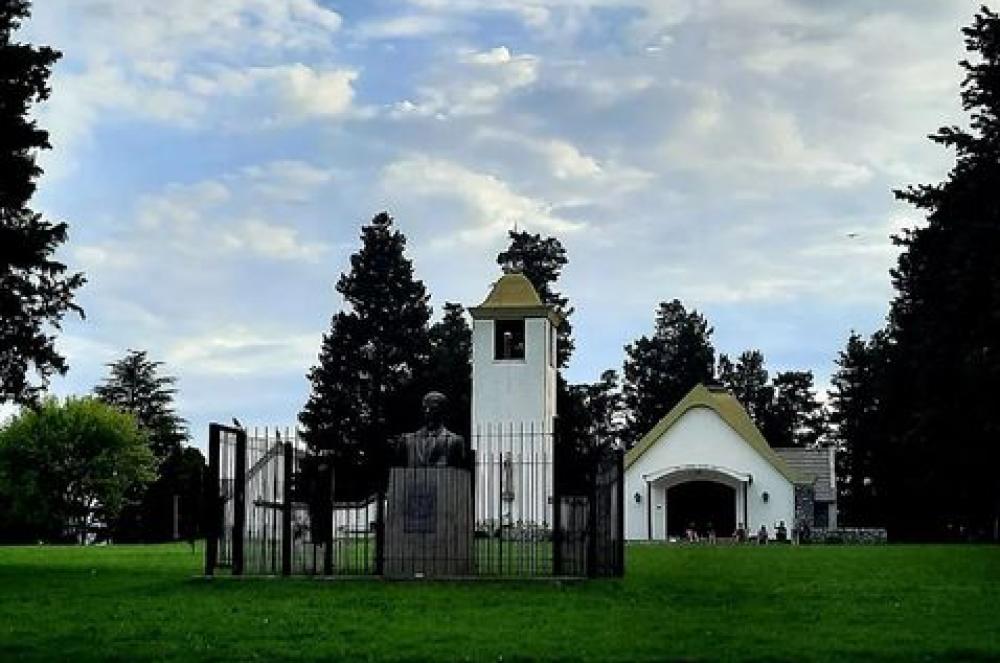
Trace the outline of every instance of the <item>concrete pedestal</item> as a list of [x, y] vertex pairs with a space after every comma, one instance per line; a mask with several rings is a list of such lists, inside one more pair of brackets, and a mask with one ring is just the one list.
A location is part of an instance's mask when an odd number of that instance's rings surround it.
[[473, 575], [473, 512], [471, 474], [469, 470], [446, 467], [398, 467], [390, 469], [385, 526], [384, 571], [386, 576], [398, 578], [460, 576]]

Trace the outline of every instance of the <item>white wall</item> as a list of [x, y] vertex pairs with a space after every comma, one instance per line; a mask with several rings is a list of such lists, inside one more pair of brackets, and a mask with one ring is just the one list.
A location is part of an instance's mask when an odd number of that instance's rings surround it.
[[[551, 526], [552, 518], [550, 501], [553, 491], [552, 436], [556, 411], [556, 370], [552, 361], [551, 324], [546, 317], [525, 319], [525, 358], [521, 360], [494, 360], [494, 320], [473, 320], [472, 397], [472, 446], [477, 458], [476, 524], [506, 522]], [[513, 464], [509, 472], [504, 474], [504, 491], [512, 491], [513, 502], [501, 502], [498, 479], [502, 473], [501, 458]]]
[[549, 337], [550, 323], [546, 317], [525, 319], [525, 358], [521, 360], [494, 360], [494, 320], [473, 320], [472, 397], [472, 428], [474, 435], [478, 427], [501, 424], [530, 425], [551, 431], [555, 408], [555, 369], [551, 367]]
[[[648, 486], [646, 477], [653, 477], [667, 468], [694, 465], [723, 467], [736, 474], [749, 474], [752, 478], [748, 491], [747, 507], [750, 532], [756, 532], [762, 523], [767, 526], [769, 534], [773, 537], [775, 524], [783, 520], [790, 531], [794, 521], [794, 486], [747, 443], [712, 410], [706, 407], [696, 407], [689, 410], [625, 472], [625, 515], [626, 539], [649, 539], [647, 507], [652, 509], [653, 532], [651, 539], [665, 539], [666, 487], [672, 483], [668, 476]], [[743, 520], [741, 485], [737, 489], [737, 523]], [[642, 500], [638, 504], [633, 497], [638, 491]], [[769, 500], [765, 504], [762, 495], [769, 492]], [[724, 479], [730, 485], [737, 485], [732, 479]]]

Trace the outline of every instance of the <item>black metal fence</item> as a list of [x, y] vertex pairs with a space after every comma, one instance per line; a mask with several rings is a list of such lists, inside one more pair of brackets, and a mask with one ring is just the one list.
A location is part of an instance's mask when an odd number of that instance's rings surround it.
[[336, 471], [324, 457], [309, 454], [293, 430], [247, 430], [211, 424], [209, 444], [209, 526], [205, 573], [227, 570], [234, 575], [383, 575], [389, 577], [582, 577], [620, 576], [624, 573], [623, 526], [623, 476], [621, 452], [608, 452], [589, 462], [587, 476], [572, 490], [558, 489], [551, 434], [513, 427], [484, 430], [473, 436], [469, 465], [465, 468], [390, 468], [365, 498], [337, 500]]

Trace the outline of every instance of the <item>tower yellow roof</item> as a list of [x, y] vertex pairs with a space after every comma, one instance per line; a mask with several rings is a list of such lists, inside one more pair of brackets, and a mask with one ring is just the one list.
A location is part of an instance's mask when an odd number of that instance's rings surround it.
[[520, 273], [507, 273], [495, 282], [485, 300], [478, 306], [469, 308], [471, 316], [478, 319], [488, 319], [510, 317], [548, 317], [555, 326], [561, 322], [561, 316], [551, 307], [544, 304], [535, 288], [527, 277]]

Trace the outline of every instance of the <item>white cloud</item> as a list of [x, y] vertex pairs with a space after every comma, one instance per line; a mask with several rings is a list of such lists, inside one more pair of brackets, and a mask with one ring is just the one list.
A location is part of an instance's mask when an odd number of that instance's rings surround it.
[[325, 253], [328, 247], [320, 243], [304, 243], [300, 240], [298, 231], [293, 228], [269, 223], [254, 219], [245, 222], [222, 236], [222, 243], [227, 249], [239, 252], [248, 252], [260, 256], [280, 260], [301, 260], [315, 262]]
[[320, 188], [334, 180], [334, 172], [330, 169], [320, 168], [306, 162], [291, 160], [278, 160], [262, 164], [249, 166], [242, 169], [239, 174], [230, 176], [229, 179], [243, 182], [267, 200], [282, 202], [305, 202], [315, 195]]
[[419, 88], [419, 94], [416, 100], [403, 100], [393, 106], [390, 113], [392, 117], [429, 116], [440, 118], [485, 115], [495, 112], [508, 96], [535, 83], [539, 75], [540, 58], [530, 54], [513, 55], [506, 46], [499, 46], [486, 51], [469, 51], [460, 53], [456, 67], [438, 73], [435, 77], [437, 81]]
[[425, 37], [446, 32], [454, 28], [453, 22], [442, 17], [418, 14], [402, 15], [364, 21], [355, 29], [354, 34], [361, 39], [384, 40]]
[[275, 328], [272, 324], [256, 325], [252, 328], [239, 324], [228, 324], [172, 341], [167, 347], [165, 359], [166, 363], [189, 375], [200, 375], [259, 376], [286, 373], [290, 367], [304, 367], [309, 365], [314, 359], [321, 337], [320, 333], [296, 333], [287, 329]]
[[76, 256], [90, 265], [111, 268], [132, 268], [139, 263], [128, 258], [154, 249], [159, 254], [195, 260], [229, 254], [280, 260], [316, 262], [329, 248], [327, 244], [313, 240], [303, 240], [297, 227], [261, 216], [261, 208], [268, 205], [300, 204], [309, 201], [319, 188], [332, 177], [329, 171], [298, 161], [280, 160], [243, 168], [238, 172], [192, 183], [170, 183], [160, 192], [140, 196], [135, 214], [137, 235], [110, 246], [90, 245]]
[[208, 4], [193, 0], [131, 0], [125, 3], [108, 0], [55, 0], [35, 5], [29, 35], [41, 33], [47, 42], [74, 46], [66, 53], [71, 59], [57, 66], [52, 83], [56, 93], [41, 109], [42, 122], [50, 129], [56, 151], [42, 156], [42, 166], [54, 177], [75, 169], [80, 147], [89, 145], [95, 126], [124, 117], [190, 128], [240, 128], [284, 125], [312, 119], [327, 119], [345, 115], [350, 108], [357, 71], [344, 67], [308, 64], [302, 57], [329, 47], [342, 22], [340, 16], [316, 0], [215, 0]]
[[493, 175], [472, 170], [453, 162], [425, 157], [411, 157], [391, 163], [384, 170], [381, 183], [384, 190], [392, 192], [395, 199], [405, 206], [409, 199], [428, 199], [448, 201], [459, 206], [462, 224], [448, 233], [441, 233], [436, 243], [439, 247], [488, 241], [502, 235], [515, 224], [541, 231], [562, 234], [574, 232], [585, 227], [582, 223], [564, 218], [552, 213], [552, 204], [515, 192], [508, 183]]
[[652, 173], [620, 164], [610, 159], [602, 160], [581, 151], [579, 147], [568, 141], [554, 138], [541, 138], [515, 132], [510, 130], [485, 127], [476, 132], [475, 137], [479, 140], [507, 142], [528, 150], [543, 158], [550, 176], [564, 182], [579, 182], [598, 195], [620, 194], [640, 188], [652, 179]]
[[762, 192], [771, 187], [761, 184], [763, 180], [780, 181], [782, 186], [797, 183], [824, 183], [836, 188], [850, 187], [870, 180], [873, 175], [871, 168], [861, 161], [840, 156], [836, 150], [828, 149], [821, 142], [808, 142], [802, 131], [799, 120], [792, 112], [765, 99], [744, 98], [736, 101], [720, 89], [696, 87], [692, 96], [694, 104], [677, 125], [673, 127], [663, 146], [663, 154], [670, 169], [696, 172], [707, 178], [719, 180], [723, 185], [739, 181], [741, 187], [754, 188]]

